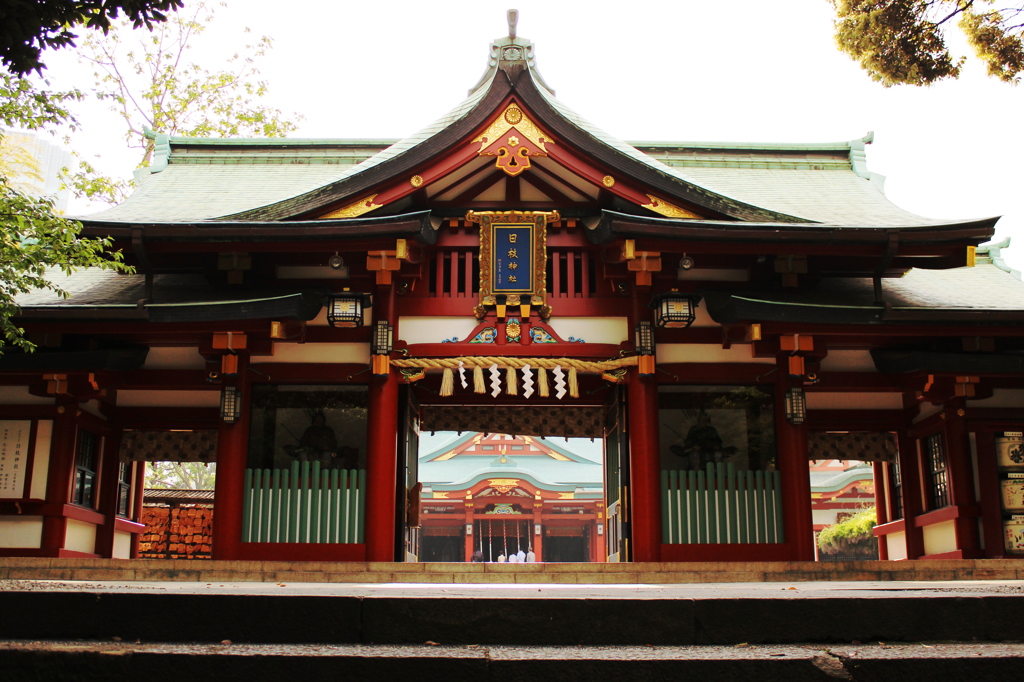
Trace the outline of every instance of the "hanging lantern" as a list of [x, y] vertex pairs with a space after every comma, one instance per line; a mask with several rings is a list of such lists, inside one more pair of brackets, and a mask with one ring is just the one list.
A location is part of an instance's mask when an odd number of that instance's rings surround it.
[[241, 402], [239, 390], [235, 387], [228, 386], [223, 389], [221, 400], [221, 407], [220, 412], [222, 421], [227, 424], [233, 424], [241, 417]]
[[791, 424], [799, 425], [805, 422], [807, 412], [806, 403], [806, 397], [802, 388], [796, 387], [792, 387], [787, 392], [785, 398], [785, 411], [787, 419]]
[[363, 326], [363, 309], [370, 306], [369, 296], [365, 294], [346, 291], [329, 294], [328, 301], [327, 320], [331, 327], [349, 328]]
[[654, 317], [657, 326], [667, 328], [684, 328], [690, 326], [694, 321], [696, 316], [695, 311], [701, 296], [694, 294], [684, 294], [676, 291], [656, 295], [649, 305], [655, 310]]

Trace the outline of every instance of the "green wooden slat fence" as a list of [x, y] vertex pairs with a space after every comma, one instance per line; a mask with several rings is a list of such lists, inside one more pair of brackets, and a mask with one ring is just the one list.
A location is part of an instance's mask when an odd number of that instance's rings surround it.
[[663, 542], [667, 544], [705, 544], [784, 543], [782, 520], [781, 479], [779, 472], [737, 471], [732, 463], [708, 464], [705, 471], [662, 471]]
[[290, 470], [248, 469], [245, 474], [245, 492], [243, 510], [243, 542], [298, 543], [363, 543], [363, 520], [365, 506], [366, 470], [343, 470], [321, 471], [319, 462], [293, 462]]

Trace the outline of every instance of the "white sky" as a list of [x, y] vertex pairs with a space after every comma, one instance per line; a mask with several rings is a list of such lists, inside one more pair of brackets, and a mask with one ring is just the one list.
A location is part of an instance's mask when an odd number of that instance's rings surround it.
[[[969, 59], [964, 78], [928, 88], [882, 88], [833, 46], [831, 5], [825, 0], [733, 0], [729, 3], [682, 1], [672, 3], [536, 1], [338, 2], [239, 0], [221, 11], [193, 54], [208, 69], [244, 42], [242, 27], [273, 38], [276, 46], [261, 66], [273, 106], [305, 116], [295, 137], [401, 138], [425, 126], [460, 102], [484, 71], [490, 40], [506, 34], [505, 10], [514, 5], [520, 10], [519, 35], [533, 41], [538, 69], [563, 102], [612, 135], [631, 141], [833, 142], [859, 138], [873, 129], [876, 143], [868, 147], [869, 169], [887, 176], [886, 193], [899, 206], [925, 216], [952, 219], [1003, 215], [995, 237], [1024, 240], [1024, 210], [1019, 163], [1024, 154], [1024, 90], [985, 77], [982, 66]], [[102, 151], [105, 170], [129, 175], [138, 155], [122, 153], [122, 131], [115, 118], [98, 105], [81, 116], [87, 128], [72, 144], [89, 155]], [[90, 87], [91, 79], [67, 51], [47, 54], [52, 85]], [[1005, 255], [1014, 267], [1024, 269], [1024, 242]]]

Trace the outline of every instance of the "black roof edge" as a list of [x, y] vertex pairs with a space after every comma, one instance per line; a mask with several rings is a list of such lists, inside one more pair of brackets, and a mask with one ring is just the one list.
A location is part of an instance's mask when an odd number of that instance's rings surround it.
[[838, 324], [877, 324], [883, 321], [885, 310], [882, 306], [844, 306], [814, 305], [767, 301], [744, 297], [731, 292], [702, 291], [708, 313], [715, 322], [721, 324], [730, 324], [751, 321], [779, 321], [803, 323]]
[[149, 347], [136, 347], [86, 351], [54, 351], [50, 352], [43, 350], [31, 353], [15, 354], [7, 353], [0, 357], [0, 371], [60, 372], [85, 370], [92, 371], [132, 371], [141, 368], [147, 359]]
[[113, 237], [130, 236], [132, 230], [141, 228], [145, 241], [154, 241], [233, 236], [259, 240], [286, 238], [290, 240], [307, 240], [328, 239], [335, 241], [390, 237], [414, 237], [419, 243], [434, 244], [438, 238], [438, 231], [430, 211], [418, 211], [412, 213], [390, 216], [378, 216], [339, 220], [280, 220], [210, 221], [149, 223], [81, 220], [86, 233]]
[[940, 372], [971, 374], [1003, 374], [1024, 372], [1024, 355], [994, 354], [945, 353], [917, 350], [883, 349], [872, 349], [870, 352], [877, 371], [891, 373]]
[[306, 291], [263, 298], [233, 301], [200, 301], [183, 303], [163, 304], [156, 303], [137, 305], [89, 305], [77, 306], [70, 304], [51, 306], [23, 306], [17, 317], [36, 319], [108, 321], [146, 321], [156, 323], [179, 323], [265, 319], [292, 319], [307, 321], [314, 319], [321, 312], [326, 300], [326, 293], [321, 291]]
[[543, 120], [555, 132], [622, 174], [637, 178], [640, 182], [666, 194], [664, 198], [679, 201], [739, 220], [759, 219], [786, 222], [804, 220], [795, 216], [745, 203], [711, 191], [648, 165], [616, 149], [575, 124], [558, 111], [548, 102], [532, 79], [520, 76], [515, 85], [515, 92], [522, 97], [524, 103], [539, 117], [543, 118], [542, 111], [549, 116]]
[[332, 205], [356, 200], [380, 183], [409, 172], [436, 154], [443, 152], [484, 123], [498, 105], [513, 89], [506, 77], [494, 77], [487, 91], [468, 112], [444, 129], [404, 151], [372, 167], [306, 193], [269, 205], [224, 216], [224, 220], [255, 219], [269, 219], [282, 220], [292, 216], [305, 215]]
[[808, 242], [843, 243], [888, 242], [889, 233], [896, 233], [916, 244], [969, 242], [976, 245], [992, 238], [999, 217], [931, 224], [904, 226], [863, 226], [826, 224], [815, 222], [793, 223], [716, 221], [638, 216], [603, 209], [599, 222], [586, 233], [593, 244], [605, 244], [619, 237], [637, 236], [671, 240], [708, 241], [779, 242], [781, 233], [786, 233], [789, 238]]

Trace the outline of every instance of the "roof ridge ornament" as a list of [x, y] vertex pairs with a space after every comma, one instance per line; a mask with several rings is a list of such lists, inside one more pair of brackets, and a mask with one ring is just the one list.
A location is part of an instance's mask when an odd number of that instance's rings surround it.
[[536, 82], [554, 97], [555, 91], [546, 84], [536, 68], [534, 57], [534, 46], [530, 40], [518, 37], [517, 30], [519, 10], [510, 8], [507, 12], [508, 35], [496, 39], [491, 42], [487, 70], [474, 87], [469, 90], [470, 96], [491, 82], [497, 71], [503, 71], [513, 84], [521, 71], [530, 71]]

